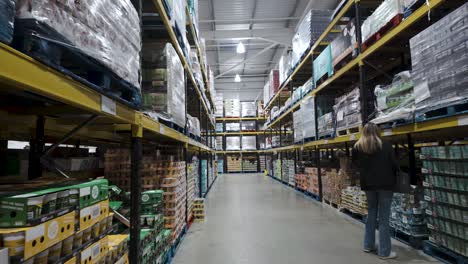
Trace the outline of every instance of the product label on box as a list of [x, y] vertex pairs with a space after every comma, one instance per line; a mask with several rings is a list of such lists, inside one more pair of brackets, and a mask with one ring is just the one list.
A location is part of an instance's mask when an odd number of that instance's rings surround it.
[[113, 115], [116, 115], [116, 104], [114, 101], [107, 97], [102, 95], [101, 98], [101, 110], [106, 113]]
[[96, 260], [100, 255], [101, 245], [102, 244], [98, 243], [97, 244], [93, 246], [92, 251], [92, 256], [93, 260]]
[[464, 126], [468, 125], [468, 116], [461, 116], [463, 117], [459, 117], [458, 120], [458, 126]]
[[48, 228], [47, 234], [49, 239], [51, 239], [51, 240], [56, 238], [59, 230], [59, 225], [57, 221], [52, 221], [54, 222], [51, 222]]
[[99, 194], [99, 190], [98, 186], [93, 186], [92, 189], [91, 193], [91, 197], [94, 199], [97, 199]]
[[45, 231], [45, 224], [42, 224], [35, 227], [33, 227], [26, 231], [26, 241], [31, 241], [36, 239], [43, 235], [44, 235]]
[[91, 192], [91, 188], [89, 187], [84, 187], [86, 188], [81, 188], [80, 191], [80, 197], [87, 196], [85, 195], [90, 195]]

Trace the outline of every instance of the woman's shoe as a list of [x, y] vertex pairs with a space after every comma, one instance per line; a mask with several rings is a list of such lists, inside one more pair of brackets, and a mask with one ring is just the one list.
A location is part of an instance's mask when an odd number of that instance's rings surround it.
[[385, 256], [381, 256], [378, 258], [383, 259], [393, 259], [397, 258], [397, 254], [395, 252], [391, 252], [389, 255], [384, 257]]
[[372, 253], [376, 252], [376, 249], [364, 249], [362, 250], [366, 253]]

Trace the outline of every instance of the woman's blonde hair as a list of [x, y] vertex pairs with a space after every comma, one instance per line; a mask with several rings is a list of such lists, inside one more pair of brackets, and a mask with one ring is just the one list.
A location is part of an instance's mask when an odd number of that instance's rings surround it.
[[376, 152], [382, 148], [382, 140], [380, 134], [380, 130], [378, 126], [373, 123], [368, 123], [364, 126], [360, 139], [355, 143], [355, 148], [360, 151], [369, 154], [371, 154]]

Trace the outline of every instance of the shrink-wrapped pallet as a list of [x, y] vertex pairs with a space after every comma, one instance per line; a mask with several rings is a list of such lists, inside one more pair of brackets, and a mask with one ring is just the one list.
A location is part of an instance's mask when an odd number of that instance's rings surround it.
[[201, 128], [199, 119], [196, 117], [192, 117], [191, 115], [187, 115], [187, 126], [189, 133], [197, 137], [200, 137], [201, 135]]
[[254, 136], [243, 136], [242, 139], [242, 150], [255, 150], [257, 149], [256, 142], [256, 137]]
[[228, 117], [240, 117], [241, 111], [241, 105], [239, 99], [226, 99], [224, 102], [225, 116]]
[[227, 137], [226, 138], [226, 150], [240, 150], [241, 148], [240, 137], [238, 136], [229, 136]]
[[340, 97], [335, 100], [334, 110], [336, 123], [336, 130], [338, 131], [349, 128], [355, 127], [361, 125], [362, 121], [361, 120], [361, 112], [360, 97], [359, 88], [354, 88], [351, 92], [344, 95]]
[[398, 15], [402, 15], [404, 10], [404, 6], [401, 0], [384, 0], [380, 5], [362, 24], [361, 28], [362, 36], [362, 44], [376, 33], [383, 27]]
[[149, 115], [155, 118], [159, 117], [174, 123], [184, 129], [186, 121], [185, 110], [185, 92], [184, 69], [176, 52], [170, 43], [164, 44], [157, 42], [144, 43], [143, 54], [143, 77], [142, 88], [143, 101], [142, 110]]
[[255, 102], [253, 101], [251, 102], [241, 102], [241, 117], [256, 117], [257, 114], [256, 113], [257, 108]]
[[17, 18], [21, 20], [32, 19], [53, 29], [64, 38], [66, 42], [56, 39], [49, 39], [51, 36], [42, 36], [30, 31], [28, 34], [36, 34], [35, 37], [44, 38], [68, 47], [70, 46], [98, 61], [135, 87], [140, 88], [140, 51], [141, 47], [140, 24], [138, 15], [130, 0], [120, 0], [116, 1], [106, 0], [72, 1], [59, 1], [37, 0], [22, 0], [17, 2]]
[[468, 76], [468, 47], [466, 44], [467, 40], [468, 12], [468, 2], [461, 7], [454, 11], [414, 37], [410, 40], [412, 67], [412, 76], [414, 84], [414, 94], [416, 105], [416, 115], [419, 116], [429, 111], [466, 102], [468, 97], [468, 80], [466, 76]]
[[16, 1], [14, 0], [0, 0], [0, 42], [6, 43], [8, 44], [12, 41], [13, 35], [14, 23], [15, 11], [15, 7]]

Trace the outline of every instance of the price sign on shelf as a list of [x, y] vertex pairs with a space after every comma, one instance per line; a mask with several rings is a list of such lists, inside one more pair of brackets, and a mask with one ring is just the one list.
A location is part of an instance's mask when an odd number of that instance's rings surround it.
[[103, 95], [101, 95], [101, 111], [112, 115], [116, 115], [116, 102], [109, 98]]

